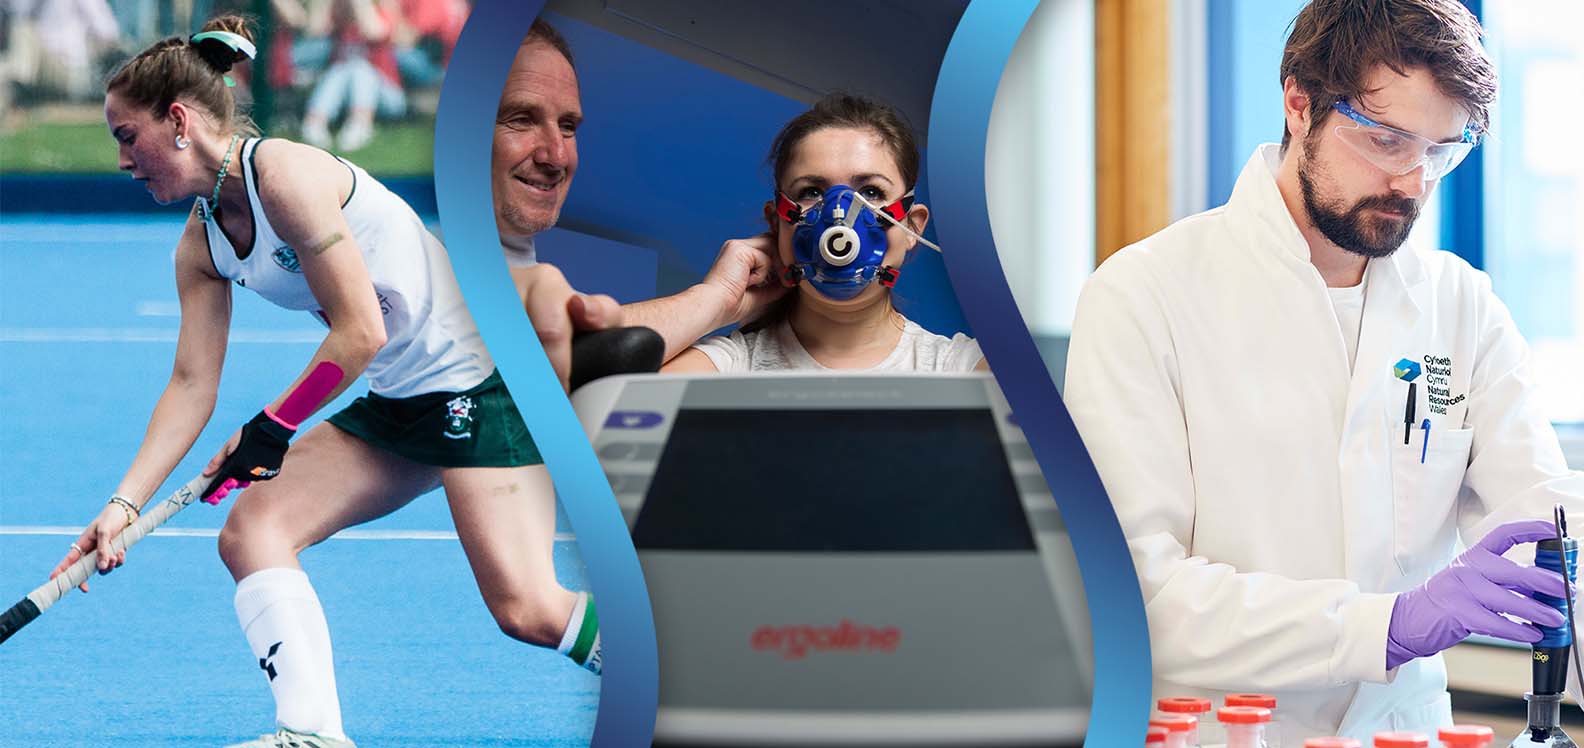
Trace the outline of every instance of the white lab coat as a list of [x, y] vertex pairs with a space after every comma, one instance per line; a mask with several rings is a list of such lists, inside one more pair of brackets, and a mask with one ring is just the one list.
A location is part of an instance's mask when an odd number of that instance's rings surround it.
[[[1418, 585], [1453, 560], [1459, 537], [1470, 544], [1506, 520], [1550, 517], [1552, 504], [1563, 499], [1584, 525], [1584, 474], [1568, 471], [1555, 432], [1532, 398], [1527, 347], [1485, 276], [1451, 253], [1404, 248], [1370, 264], [1355, 368], [1349, 372], [1347, 351], [1327, 291], [1274, 180], [1280, 152], [1268, 144], [1244, 168], [1228, 205], [1186, 219], [1108, 259], [1088, 282], [1080, 298], [1069, 351], [1065, 401], [1117, 511], [1140, 581], [1151, 633], [1155, 695], [1221, 696], [1236, 690], [1276, 694], [1283, 746], [1298, 746], [1305, 737], [1340, 734], [1366, 741], [1379, 729], [1433, 730], [1451, 722], [1444, 663], [1438, 655], [1386, 671], [1386, 636], [1395, 594]], [[1404, 357], [1420, 363], [1415, 424], [1429, 417], [1428, 450], [1417, 424], [1403, 446], [1406, 383], [1393, 377], [1393, 364]]]

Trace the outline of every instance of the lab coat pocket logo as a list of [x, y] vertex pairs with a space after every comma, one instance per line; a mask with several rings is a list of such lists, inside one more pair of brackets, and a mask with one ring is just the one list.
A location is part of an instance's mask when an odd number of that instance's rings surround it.
[[1427, 399], [1431, 414], [1446, 415], [1449, 408], [1463, 402], [1467, 394], [1453, 395], [1451, 391], [1452, 373], [1452, 359], [1447, 356], [1434, 356], [1426, 354], [1423, 359], [1426, 371]]

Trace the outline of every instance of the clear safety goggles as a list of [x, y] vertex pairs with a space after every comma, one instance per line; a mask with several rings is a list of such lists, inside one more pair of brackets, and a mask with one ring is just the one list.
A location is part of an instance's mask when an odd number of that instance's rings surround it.
[[1345, 101], [1338, 101], [1331, 106], [1353, 123], [1335, 127], [1335, 135], [1363, 158], [1389, 174], [1400, 176], [1424, 167], [1423, 180], [1428, 182], [1440, 179], [1461, 163], [1477, 144], [1477, 135], [1471, 127], [1465, 127], [1460, 141], [1447, 143], [1433, 141], [1419, 135], [1378, 123], [1355, 110]]

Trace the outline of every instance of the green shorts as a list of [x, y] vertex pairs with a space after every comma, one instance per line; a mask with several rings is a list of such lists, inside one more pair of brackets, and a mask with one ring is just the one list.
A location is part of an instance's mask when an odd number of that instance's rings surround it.
[[465, 391], [428, 393], [406, 398], [389, 398], [371, 392], [328, 418], [328, 422], [374, 446], [422, 464], [443, 467], [512, 467], [543, 464], [540, 454], [498, 370], [491, 373], [482, 383]]

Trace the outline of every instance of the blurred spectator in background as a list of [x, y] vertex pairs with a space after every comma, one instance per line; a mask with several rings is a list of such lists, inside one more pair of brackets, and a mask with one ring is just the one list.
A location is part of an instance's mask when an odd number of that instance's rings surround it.
[[[432, 117], [446, 65], [469, 12], [470, 0], [270, 0], [264, 9], [257, 0], [0, 0], [0, 137], [31, 127], [102, 122], [101, 85], [110, 61], [169, 35], [187, 35], [208, 16], [221, 11], [260, 13], [260, 22], [270, 33], [261, 42], [261, 65], [255, 73], [248, 64], [232, 70], [240, 102], [259, 94], [265, 109], [253, 113], [273, 133], [297, 131], [306, 142], [344, 152], [364, 148], [374, 136], [376, 118]], [[69, 170], [84, 163], [69, 139], [47, 156]]]
[[159, 26], [160, 14], [159, 0], [110, 0], [110, 6], [119, 29], [124, 53], [133, 53], [144, 43], [158, 38], [161, 34]]
[[267, 82], [273, 89], [286, 90], [311, 85], [328, 63], [334, 47], [334, 41], [330, 35], [328, 8], [331, 0], [270, 0], [272, 28]]
[[62, 96], [69, 100], [85, 100], [100, 96], [97, 62], [100, 56], [115, 45], [120, 33], [115, 16], [106, 0], [4, 0], [7, 31], [3, 78], [22, 86], [38, 88], [40, 93]]
[[302, 128], [302, 138], [310, 144], [327, 149], [331, 147], [330, 125], [338, 116], [345, 112], [336, 144], [342, 152], [358, 151], [373, 139], [375, 112], [387, 117], [401, 117], [406, 111], [406, 98], [400, 80], [392, 36], [400, 19], [399, 7], [391, 3], [368, 0], [331, 0], [318, 18], [310, 18], [308, 26], [311, 33], [323, 27], [325, 17], [334, 45], [329, 65], [319, 77], [309, 98]]
[[439, 85], [445, 68], [469, 12], [469, 5], [463, 0], [401, 0], [400, 6], [401, 12], [395, 38], [398, 67], [403, 80], [409, 87], [427, 87]]

